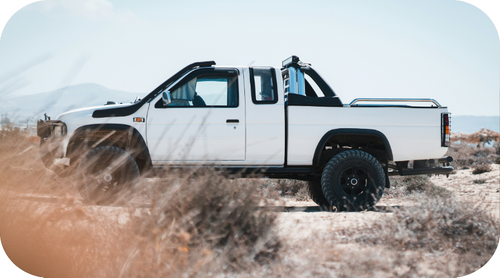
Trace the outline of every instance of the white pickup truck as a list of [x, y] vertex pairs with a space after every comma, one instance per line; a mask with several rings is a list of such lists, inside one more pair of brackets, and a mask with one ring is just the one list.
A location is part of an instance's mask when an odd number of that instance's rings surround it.
[[[302, 62], [295, 55], [283, 61], [281, 69], [270, 67], [219, 67], [212, 61], [193, 63], [182, 69], [146, 96], [128, 104], [117, 104], [110, 102], [103, 106], [79, 109], [60, 114], [55, 121], [47, 118], [38, 122], [38, 135], [41, 139], [41, 157], [46, 166], [62, 175], [76, 174], [84, 178], [85, 197], [88, 201], [97, 200], [101, 196], [111, 196], [124, 182], [156, 169], [168, 167], [212, 167], [244, 177], [259, 176], [305, 180], [309, 182], [309, 191], [312, 199], [322, 207], [335, 207], [339, 210], [365, 210], [375, 205], [389, 185], [389, 175], [448, 174], [454, 169], [448, 165], [452, 157], [443, 157], [448, 149], [451, 119], [446, 107], [431, 99], [384, 99], [368, 98], [358, 99], [344, 105], [331, 88], [310, 65]], [[413, 102], [420, 106], [407, 105]]]

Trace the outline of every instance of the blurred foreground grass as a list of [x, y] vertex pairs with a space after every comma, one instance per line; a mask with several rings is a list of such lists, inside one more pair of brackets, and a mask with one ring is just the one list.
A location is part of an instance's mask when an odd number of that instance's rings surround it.
[[[38, 157], [38, 143], [36, 139], [14, 130], [1, 130], [0, 136], [0, 232], [5, 249], [14, 262], [24, 270], [42, 277], [232, 277], [354, 277], [456, 277], [471, 273], [486, 263], [497, 247], [499, 236], [499, 222], [482, 207], [480, 195], [465, 202], [456, 199], [453, 192], [433, 184], [427, 176], [393, 178], [393, 188], [386, 190], [387, 198], [415, 204], [391, 207], [388, 211], [345, 213], [316, 212], [312, 214], [302, 213], [300, 219], [317, 217], [328, 218], [332, 215], [355, 217], [362, 220], [363, 225], [339, 227], [335, 221], [330, 222], [324, 234], [315, 223], [307, 226], [312, 234], [293, 241], [295, 223], [289, 231], [277, 219], [291, 221], [292, 213], [272, 212], [272, 201], [283, 198], [299, 201], [307, 199], [305, 183], [293, 181], [273, 181], [261, 179], [227, 179], [214, 171], [198, 169], [187, 171], [165, 171], [161, 177], [143, 179], [123, 192], [123, 197], [117, 200], [133, 200], [105, 206], [92, 206], [83, 204], [77, 190], [77, 181], [72, 178], [61, 178], [45, 168]], [[463, 147], [452, 150], [460, 153], [460, 166], [465, 168], [493, 161], [494, 152], [473, 149], [469, 156]], [[489, 152], [486, 156], [477, 154]]]

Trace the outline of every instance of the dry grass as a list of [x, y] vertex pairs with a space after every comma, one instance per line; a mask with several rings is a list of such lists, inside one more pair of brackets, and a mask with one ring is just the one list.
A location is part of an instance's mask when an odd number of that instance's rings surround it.
[[38, 156], [38, 146], [21, 133], [5, 131], [0, 136], [0, 175], [2, 182], [0, 189], [0, 219], [2, 235], [2, 242], [13, 261], [26, 271], [43, 277], [117, 277], [152, 277], [205, 276], [209, 271], [215, 275], [232, 275], [274, 263], [279, 260], [279, 251], [282, 245], [275, 233], [274, 215], [268, 210], [256, 183], [242, 180], [228, 180], [213, 171], [196, 170], [189, 172], [167, 171], [163, 176], [152, 179], [143, 179], [141, 183], [123, 192], [122, 200], [135, 196], [127, 206], [120, 206], [120, 202], [106, 206], [89, 206], [82, 203], [77, 192], [78, 182], [70, 178], [61, 178], [45, 169]]
[[451, 193], [446, 189], [437, 185], [433, 184], [429, 177], [425, 175], [420, 175], [418, 176], [403, 176], [405, 177], [398, 176], [394, 177], [390, 177], [391, 181], [391, 188], [385, 190], [385, 194], [387, 197], [394, 198], [404, 198], [408, 197], [411, 193], [425, 193], [431, 195], [442, 197], [449, 197]]
[[454, 161], [450, 164], [456, 169], [468, 169], [474, 165], [485, 164], [490, 164], [494, 163], [500, 159], [500, 153], [498, 153], [497, 149], [490, 147], [479, 147], [471, 146], [467, 144], [463, 144], [451, 143], [451, 144], [446, 155], [454, 157]]
[[274, 184], [274, 187], [281, 196], [285, 196], [290, 197], [297, 201], [305, 201], [309, 199], [307, 191], [307, 184], [305, 181], [285, 179], [278, 179], [280, 180], [269, 181]]
[[491, 256], [496, 249], [498, 239], [500, 235], [498, 230], [499, 226], [490, 215], [483, 212], [473, 204], [459, 202], [452, 198], [438, 198], [427, 195], [417, 194], [411, 197], [419, 201], [419, 205], [414, 207], [405, 207], [395, 210], [394, 216], [383, 223], [374, 223], [370, 228], [375, 230], [372, 237], [363, 237], [358, 239], [375, 244], [382, 244], [403, 250], [407, 249], [414, 250], [421, 249], [431, 252], [449, 250], [460, 254], [467, 253], [481, 256], [486, 255]]
[[273, 231], [275, 216], [264, 208], [257, 209], [262, 201], [256, 192], [256, 185], [252, 183], [226, 179], [214, 171], [206, 170], [191, 172], [177, 172], [170, 175], [166, 173], [164, 178], [154, 179], [152, 204], [147, 217], [141, 217], [137, 232], [139, 240], [123, 268], [124, 277], [149, 277], [149, 273], [156, 273], [159, 277], [202, 276], [208, 272], [217, 273], [225, 270], [235, 273], [251, 268], [255, 264], [259, 265], [273, 263], [277, 258], [281, 243]]
[[[420, 277], [424, 276], [441, 277], [453, 277], [462, 276], [473, 272], [483, 266], [491, 257], [496, 250], [500, 234], [499, 230], [500, 226], [498, 221], [479, 207], [479, 202], [468, 203], [460, 202], [451, 197], [437, 197], [429, 194], [425, 193], [413, 193], [409, 197], [416, 205], [396, 208], [393, 213], [376, 221], [367, 223], [358, 228], [343, 229], [335, 232], [335, 236], [331, 240], [341, 246], [354, 243], [358, 243], [360, 252], [344, 252], [339, 263], [345, 277], [349, 276], [349, 269], [351, 275], [361, 277], [371, 277], [371, 272], [380, 273], [387, 277]], [[362, 269], [356, 268], [356, 264], [362, 264]], [[362, 262], [357, 260], [353, 258], [361, 258]]]
[[473, 166], [472, 171], [473, 174], [479, 174], [489, 172], [492, 170], [491, 166], [489, 164], [481, 163], [483, 164], [478, 164]]
[[[471, 273], [488, 261], [497, 246], [499, 235], [499, 223], [485, 211], [481, 200], [470, 199], [465, 203], [456, 200], [453, 194], [444, 188], [433, 184], [427, 176], [399, 177], [391, 178], [392, 187], [386, 191], [386, 196], [411, 204], [393, 208], [388, 212], [336, 213], [320, 212], [309, 214], [303, 213], [303, 218], [332, 219], [327, 233], [319, 233], [316, 223], [308, 224], [311, 234], [299, 240], [293, 240], [294, 230], [277, 237], [277, 230], [282, 228], [276, 217], [297, 217], [289, 213], [273, 212], [270, 203], [280, 198], [308, 199], [303, 182], [256, 179], [227, 179], [213, 171], [166, 171], [161, 177], [144, 179], [124, 193], [124, 199], [130, 199], [127, 205], [93, 206], [82, 204], [76, 189], [78, 184], [71, 178], [61, 178], [45, 169], [38, 156], [38, 145], [21, 132], [12, 130], [0, 132], [0, 199], [0, 227], [4, 246], [11, 258], [26, 271], [45, 277], [281, 277], [454, 277]], [[364, 224], [344, 227], [335, 226], [339, 218], [358, 217]], [[475, 147], [469, 155], [461, 148], [463, 157], [473, 156], [478, 153]], [[479, 162], [473, 161], [462, 166], [471, 168]]]

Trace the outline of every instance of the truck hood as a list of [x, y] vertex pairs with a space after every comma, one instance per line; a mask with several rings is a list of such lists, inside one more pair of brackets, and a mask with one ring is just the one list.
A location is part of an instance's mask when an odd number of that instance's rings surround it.
[[64, 121], [66, 119], [72, 118], [75, 117], [92, 117], [93, 112], [104, 108], [119, 108], [129, 106], [132, 104], [128, 103], [126, 104], [105, 105], [103, 106], [96, 106], [81, 108], [68, 111], [58, 115], [56, 119]]

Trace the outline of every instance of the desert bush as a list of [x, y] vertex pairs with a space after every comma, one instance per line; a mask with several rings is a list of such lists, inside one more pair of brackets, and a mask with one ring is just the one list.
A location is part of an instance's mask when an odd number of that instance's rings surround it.
[[460, 276], [471, 273], [484, 265], [491, 257], [496, 250], [500, 234], [499, 230], [500, 224], [490, 215], [481, 210], [475, 205], [471, 203], [463, 203], [451, 198], [432, 197], [428, 195], [417, 194], [412, 197], [420, 204], [413, 207], [405, 207], [395, 210], [393, 217], [388, 217], [364, 227], [362, 231], [371, 231], [367, 233], [358, 233], [353, 236], [355, 241], [378, 245], [382, 245], [403, 251], [416, 251], [420, 250], [430, 254], [445, 252], [452, 252], [463, 261], [456, 274]]
[[483, 163], [481, 164], [480, 164], [473, 166], [472, 170], [472, 174], [482, 174], [480, 173], [490, 172], [492, 169], [490, 165], [488, 164]]
[[275, 218], [265, 207], [258, 208], [262, 201], [256, 192], [257, 185], [244, 180], [228, 180], [215, 172], [198, 170], [195, 178], [191, 173], [179, 172], [166, 174], [164, 178], [156, 179], [151, 209], [147, 216], [140, 218], [145, 222], [140, 224], [137, 235], [140, 240], [122, 272], [124, 277], [149, 277], [151, 272], [163, 277], [176, 277], [181, 275], [194, 276], [205, 276], [207, 272], [217, 273], [223, 270], [237, 271], [248, 268], [254, 264], [262, 264], [271, 262], [277, 259], [281, 243], [273, 231]]
[[29, 140], [27, 135], [16, 131], [8, 132], [3, 130], [0, 137], [0, 213], [0, 228], [2, 232], [2, 243], [9, 251], [9, 255], [23, 269], [43, 277], [115, 277], [120, 274], [124, 277], [150, 277], [207, 276], [206, 270], [218, 275], [227, 272], [234, 273], [252, 266], [272, 264], [277, 259], [282, 243], [274, 233], [274, 215], [270, 213], [256, 187], [260, 183], [253, 180], [229, 180], [213, 171], [196, 171], [188, 172], [168, 171], [160, 178], [145, 178], [124, 193], [139, 196], [126, 205], [92, 206], [83, 204], [76, 190], [76, 181], [72, 178], [61, 178], [45, 168], [39, 157], [37, 143]]
[[494, 163], [498, 156], [496, 153], [496, 149], [491, 147], [479, 147], [470, 146], [467, 144], [459, 144], [452, 142], [450, 146], [446, 155], [453, 157], [454, 161], [450, 164], [456, 169], [468, 169], [475, 165], [484, 163], [489, 164]]
[[304, 186], [300, 188], [295, 195], [295, 199], [298, 201], [306, 201], [310, 199], [310, 197], [306, 186]]
[[421, 175], [419, 176], [407, 176], [403, 178], [402, 183], [406, 185], [406, 187], [407, 191], [412, 192], [416, 191], [417, 192], [423, 192], [431, 186], [432, 186], [432, 182], [430, 180], [428, 176]]
[[442, 187], [434, 185], [428, 176], [424, 175], [418, 175], [415, 176], [391, 177], [391, 188], [386, 190], [386, 194], [391, 197], [404, 197], [410, 194], [415, 193], [424, 193], [429, 195], [447, 197], [451, 194], [448, 190]]
[[494, 142], [493, 147], [495, 149], [495, 153], [498, 155], [500, 155], [500, 141], [496, 141], [498, 142]]
[[59, 177], [52, 172], [47, 170], [41, 162], [38, 151], [39, 143], [31, 140], [29, 134], [12, 129], [2, 129], [0, 132], [0, 188], [7, 190], [34, 190], [38, 192], [54, 187], [58, 187]]
[[280, 180], [276, 180], [276, 189], [280, 194], [280, 195], [284, 196], [288, 195], [289, 196], [295, 196], [301, 189], [306, 187], [306, 182], [297, 180], [285, 179], [278, 179]]
[[472, 181], [474, 182], [472, 183], [477, 184], [482, 184], [486, 183], [486, 180], [484, 179], [477, 179]]
[[288, 179], [267, 179], [265, 180], [259, 180], [262, 182], [258, 183], [258, 190], [264, 192], [267, 197], [273, 199], [280, 196], [283, 197], [289, 197], [297, 201], [305, 201], [309, 200], [309, 196], [307, 190], [307, 183], [304, 181]]

